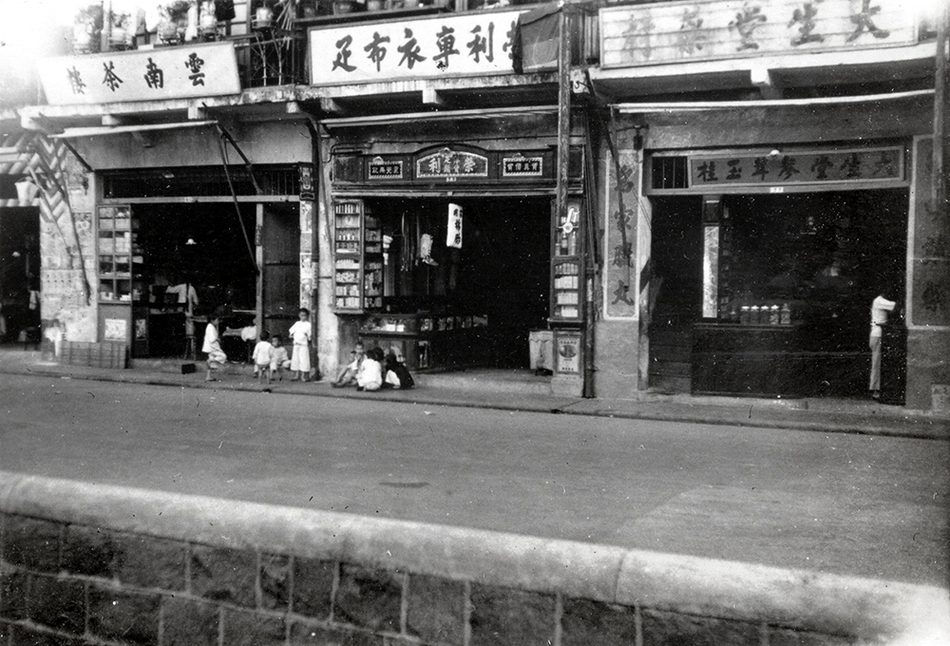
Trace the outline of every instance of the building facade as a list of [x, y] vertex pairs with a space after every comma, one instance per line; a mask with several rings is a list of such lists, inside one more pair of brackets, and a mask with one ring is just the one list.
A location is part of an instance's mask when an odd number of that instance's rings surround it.
[[343, 7], [304, 2], [269, 5], [234, 3], [234, 16], [210, 15], [214, 5], [196, 4], [182, 22], [196, 39], [171, 37], [167, 18], [129, 38], [121, 28], [99, 35], [98, 54], [87, 44], [38, 65], [47, 102], [19, 109], [20, 131], [48, 151], [36, 180], [44, 196], [60, 191], [60, 219], [40, 206], [40, 298], [44, 328], [61, 329], [67, 340], [126, 345], [133, 359], [193, 353], [195, 330], [213, 308], [225, 307], [231, 355], [244, 357], [249, 330], [283, 334], [304, 306], [315, 324], [313, 355], [321, 374], [334, 374], [356, 340], [397, 352], [416, 370], [485, 366], [543, 371], [557, 394], [635, 398], [649, 392], [773, 396], [867, 396], [869, 304], [880, 293], [901, 304], [886, 333], [885, 399], [925, 410], [946, 400], [950, 329], [946, 208], [934, 194], [941, 149], [936, 24], [896, 0], [748, 3], [739, 12], [728, 2], [476, 6], [456, 3]]

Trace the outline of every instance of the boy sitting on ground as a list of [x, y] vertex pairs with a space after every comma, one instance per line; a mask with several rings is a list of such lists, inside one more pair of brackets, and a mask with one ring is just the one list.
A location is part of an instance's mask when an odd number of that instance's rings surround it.
[[332, 384], [333, 387], [342, 387], [356, 385], [358, 372], [365, 357], [364, 347], [361, 342], [357, 342], [351, 354], [351, 362], [341, 368], [336, 378]]

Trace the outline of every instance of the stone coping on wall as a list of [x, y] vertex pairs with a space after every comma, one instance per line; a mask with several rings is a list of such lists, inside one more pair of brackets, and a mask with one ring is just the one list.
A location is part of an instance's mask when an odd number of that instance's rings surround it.
[[495, 532], [112, 486], [4, 472], [0, 471], [0, 512], [232, 549], [251, 550], [353, 564], [603, 602], [738, 620], [777, 623], [802, 630], [852, 635], [869, 643], [914, 646], [950, 644], [950, 593], [940, 588], [656, 552]]

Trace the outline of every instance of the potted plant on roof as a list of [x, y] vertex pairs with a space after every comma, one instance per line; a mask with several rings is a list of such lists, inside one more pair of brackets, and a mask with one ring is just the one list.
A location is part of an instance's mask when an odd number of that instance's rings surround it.
[[159, 7], [162, 18], [158, 23], [157, 36], [161, 45], [176, 45], [183, 42], [188, 23], [188, 14], [191, 4], [188, 0], [173, 0]]
[[101, 48], [101, 37], [104, 20], [103, 8], [101, 3], [90, 3], [84, 7], [80, 8], [76, 16], [73, 26], [73, 49], [76, 54], [98, 53]]

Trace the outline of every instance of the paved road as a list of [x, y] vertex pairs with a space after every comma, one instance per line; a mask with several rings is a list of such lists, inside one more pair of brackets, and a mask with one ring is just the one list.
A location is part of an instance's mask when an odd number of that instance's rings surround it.
[[2, 470], [359, 514], [462, 526], [947, 586], [950, 444], [940, 441], [626, 420], [218, 390], [135, 385], [55, 378], [0, 375], [0, 466]]

